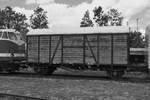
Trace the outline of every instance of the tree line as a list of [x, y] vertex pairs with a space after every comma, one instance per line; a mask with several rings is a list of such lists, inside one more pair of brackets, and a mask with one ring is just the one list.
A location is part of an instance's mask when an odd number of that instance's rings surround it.
[[[98, 7], [95, 7], [93, 11], [94, 15], [93, 19], [97, 26], [121, 26], [122, 24], [123, 17], [121, 12], [120, 12], [116, 9], [113, 8], [111, 9], [108, 10], [110, 11], [104, 12], [101, 6]], [[80, 27], [92, 27], [94, 26], [93, 22], [90, 17], [90, 13], [88, 9], [86, 12], [85, 10], [85, 13], [80, 24]]]
[[[3, 9], [0, 9], [0, 29], [15, 29], [15, 30], [20, 32], [25, 40], [26, 34], [29, 30], [29, 28], [36, 29], [50, 28], [48, 26], [48, 21], [47, 12], [41, 7], [39, 7], [39, 6], [34, 9], [33, 13], [30, 17], [29, 19], [29, 23], [26, 21], [28, 20], [25, 14], [14, 11], [10, 6], [8, 6]], [[123, 17], [121, 12], [120, 12], [116, 9], [113, 8], [108, 10], [106, 13], [100, 5], [99, 7], [95, 7], [93, 10], [93, 15], [94, 13], [93, 21], [90, 17], [90, 13], [89, 10], [86, 10], [84, 14], [82, 19], [81, 20], [80, 27], [88, 27], [99, 26], [97, 27], [106, 26], [122, 26], [122, 24], [124, 17]], [[135, 31], [130, 33], [130, 47], [138, 48], [140, 47], [144, 47], [145, 42], [144, 39], [144, 38], [140, 32]]]
[[[84, 14], [82, 19], [81, 20], [80, 27], [93, 27], [94, 25], [99, 27], [104, 26], [122, 26], [122, 24], [124, 17], [123, 17], [121, 12], [120, 12], [116, 9], [112, 8], [110, 9], [106, 12], [105, 13], [101, 6], [98, 7], [95, 7], [93, 11], [94, 16], [92, 21], [91, 17], [90, 19], [90, 14], [89, 10], [86, 10]], [[137, 48], [144, 48], [145, 46], [145, 38], [142, 34], [142, 33], [135, 30], [135, 31], [130, 32], [129, 37], [130, 47]], [[96, 24], [93, 23], [95, 22]]]
[[48, 22], [46, 14], [48, 12], [44, 11], [44, 9], [40, 7], [37, 7], [34, 11], [34, 12], [30, 17], [30, 24], [26, 21], [28, 20], [25, 14], [14, 11], [10, 6], [5, 7], [4, 9], [0, 9], [0, 29], [14, 29], [22, 34], [22, 35], [25, 40], [26, 34], [29, 30], [29, 27], [33, 29], [37, 29], [37, 28], [41, 29], [44, 28], [48, 28]]

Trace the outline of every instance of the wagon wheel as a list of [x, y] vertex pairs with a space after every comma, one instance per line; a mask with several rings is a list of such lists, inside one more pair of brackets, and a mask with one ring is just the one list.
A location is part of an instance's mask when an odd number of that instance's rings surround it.
[[121, 70], [117, 71], [119, 70], [115, 70], [114, 72], [113, 70], [113, 78], [114, 78], [118, 79], [123, 77], [124, 73], [125, 72]]
[[33, 68], [34, 70], [34, 72], [39, 73], [41, 72], [40, 68], [38, 68], [37, 66]]
[[8, 68], [7, 71], [9, 73], [14, 73], [15, 71], [19, 71], [20, 65], [18, 64], [12, 64], [7, 66], [9, 66], [9, 70]]
[[7, 72], [9, 73], [13, 73], [16, 72], [12, 69], [8, 69]]
[[117, 71], [117, 78], [122, 78], [125, 73], [125, 71], [123, 70], [119, 70], [121, 71]]
[[34, 66], [34, 72], [40, 74], [47, 74], [48, 73], [48, 69], [47, 66], [43, 65], [36, 65], [38, 66]]
[[122, 78], [125, 73], [125, 71], [123, 70], [107, 70], [107, 74], [109, 77], [117, 79]]
[[111, 70], [107, 70], [106, 72], [109, 77], [112, 78], [113, 78], [113, 71]]
[[47, 74], [52, 74], [57, 68], [52, 66], [49, 66]]

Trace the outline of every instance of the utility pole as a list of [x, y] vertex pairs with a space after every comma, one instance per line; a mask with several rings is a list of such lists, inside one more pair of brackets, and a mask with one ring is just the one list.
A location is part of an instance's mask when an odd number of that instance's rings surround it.
[[138, 26], [139, 22], [139, 18], [135, 19], [137, 20], [137, 33], [139, 29], [139, 24]]
[[37, 7], [41, 6], [40, 5], [39, 3], [38, 5], [38, 0], [35, 0], [35, 2], [38, 6]]

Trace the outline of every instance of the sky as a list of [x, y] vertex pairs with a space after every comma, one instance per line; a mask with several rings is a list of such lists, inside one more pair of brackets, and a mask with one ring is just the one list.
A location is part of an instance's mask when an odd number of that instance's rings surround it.
[[121, 14], [124, 16], [124, 20], [123, 25], [127, 25], [126, 23], [128, 22], [128, 25], [133, 27], [136, 27], [137, 25], [137, 17], [139, 20], [138, 19], [139, 30], [142, 32], [144, 32], [145, 27], [149, 24], [150, 24], [150, 0], [0, 0], [0, 7], [1, 9], [7, 6], [11, 6], [15, 11], [23, 13], [29, 18], [33, 12], [34, 9], [38, 6], [42, 7], [43, 9], [47, 11], [47, 14], [50, 28], [51, 27], [79, 27], [80, 25], [81, 20], [84, 14], [87, 9], [90, 11], [90, 16], [92, 20], [93, 16], [93, 10], [95, 7], [102, 6], [105, 12], [111, 8], [119, 9], [117, 10], [123, 13]]

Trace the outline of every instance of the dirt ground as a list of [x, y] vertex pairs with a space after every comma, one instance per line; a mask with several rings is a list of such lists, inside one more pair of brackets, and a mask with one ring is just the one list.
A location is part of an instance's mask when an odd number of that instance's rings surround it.
[[74, 79], [68, 78], [36, 78], [28, 77], [22, 78], [24, 77], [4, 76], [0, 76], [0, 93], [5, 93], [17, 95], [27, 96], [41, 98], [49, 100], [149, 100], [150, 98], [150, 81], [148, 82], [136, 82], [120, 81], [110, 80], [92, 79], [85, 79], [79, 78], [81, 79], [73, 78]]

